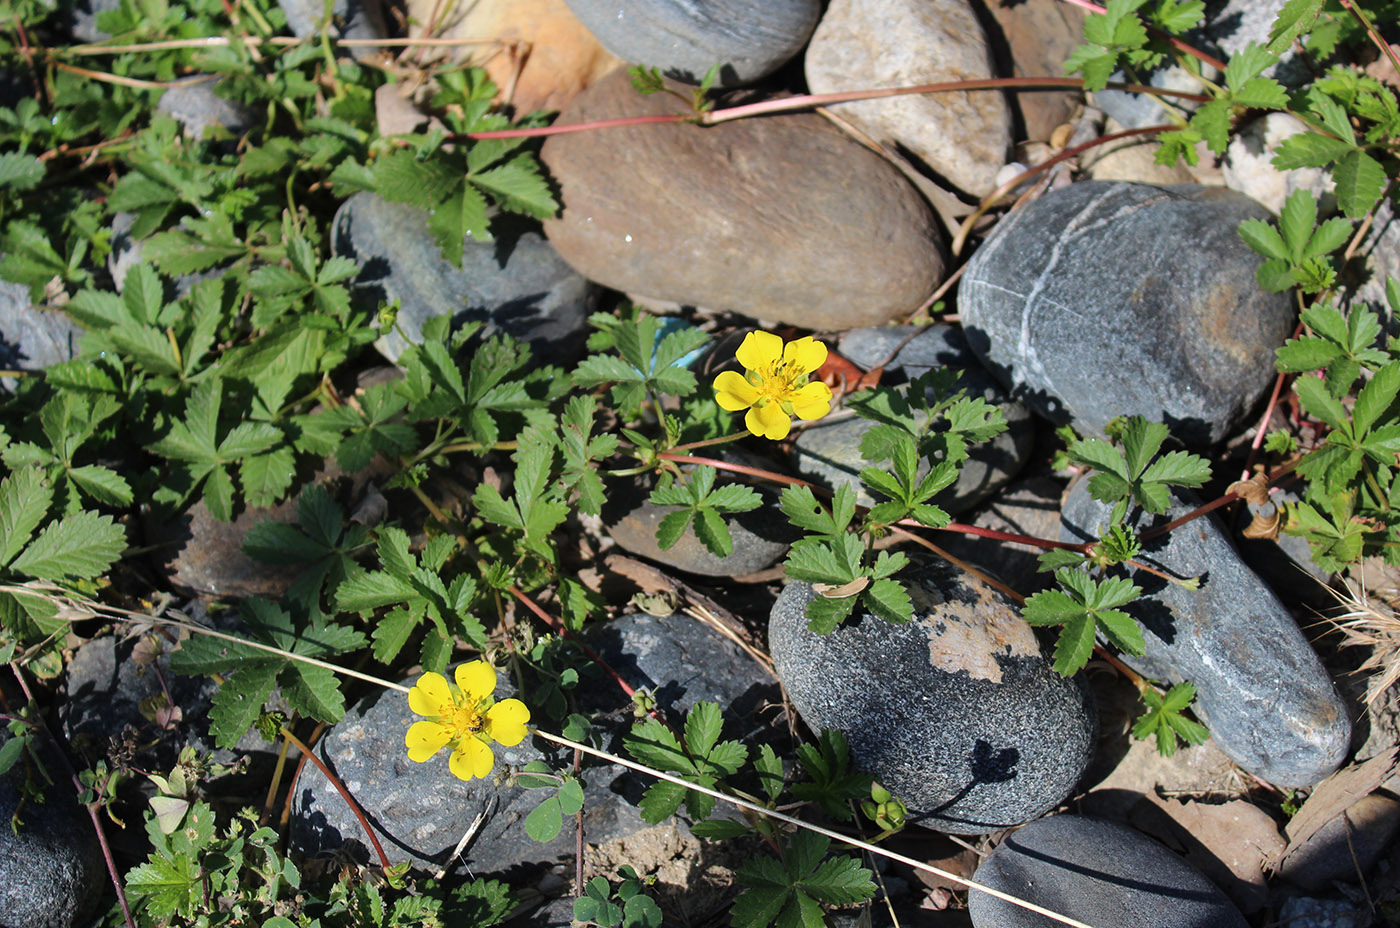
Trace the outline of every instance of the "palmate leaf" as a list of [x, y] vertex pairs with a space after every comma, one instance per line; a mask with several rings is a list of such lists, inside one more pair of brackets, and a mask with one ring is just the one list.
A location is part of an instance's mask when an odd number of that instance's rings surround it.
[[126, 546], [124, 528], [114, 523], [111, 517], [81, 510], [47, 526], [39, 534], [10, 565], [10, 569], [22, 574], [46, 580], [87, 579], [100, 576], [118, 559]]
[[732, 924], [738, 928], [764, 928], [775, 921], [785, 928], [820, 928], [824, 926], [822, 903], [836, 905], [856, 903], [873, 897], [875, 890], [870, 871], [861, 867], [858, 860], [848, 856], [822, 861], [830, 847], [830, 838], [800, 829], [789, 839], [784, 862], [764, 857], [745, 863], [738, 872], [738, 880], [747, 887], [736, 900], [732, 910]]
[[1062, 567], [1054, 573], [1060, 589], [1041, 591], [1027, 599], [1021, 615], [1031, 625], [1064, 625], [1055, 652], [1055, 670], [1062, 675], [1069, 676], [1081, 669], [1088, 660], [1097, 634], [1101, 632], [1113, 643], [1130, 654], [1141, 654], [1145, 646], [1141, 631], [1133, 619], [1115, 608], [1126, 604], [1141, 595], [1142, 589], [1124, 578], [1110, 577], [1097, 583], [1086, 572]]

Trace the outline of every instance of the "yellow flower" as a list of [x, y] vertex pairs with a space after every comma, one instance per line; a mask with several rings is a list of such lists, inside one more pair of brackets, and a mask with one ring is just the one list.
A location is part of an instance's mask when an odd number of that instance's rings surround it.
[[827, 347], [809, 336], [784, 344], [781, 338], [771, 333], [756, 331], [748, 334], [736, 352], [736, 358], [746, 370], [745, 374], [729, 371], [720, 373], [714, 383], [717, 404], [729, 411], [747, 410], [745, 424], [752, 434], [779, 441], [789, 434], [792, 416], [805, 420], [817, 420], [829, 413], [832, 396], [830, 388], [820, 382], [808, 382], [808, 375], [820, 368], [827, 358]]
[[516, 746], [526, 737], [530, 712], [520, 700], [511, 698], [495, 703], [496, 671], [490, 664], [479, 660], [459, 665], [455, 671], [455, 687], [439, 673], [426, 672], [409, 692], [409, 704], [412, 711], [427, 718], [410, 726], [405, 737], [409, 760], [424, 763], [446, 745], [453, 746], [448, 769], [462, 780], [488, 776], [494, 765], [494, 754], [490, 746], [493, 741], [507, 747]]

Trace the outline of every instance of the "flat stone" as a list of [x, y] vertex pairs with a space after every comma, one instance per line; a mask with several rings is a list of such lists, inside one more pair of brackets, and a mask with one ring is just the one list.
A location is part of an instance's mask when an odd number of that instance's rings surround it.
[[1351, 902], [1342, 900], [1295, 897], [1285, 900], [1279, 911], [1279, 923], [1290, 928], [1360, 928], [1374, 924], [1372, 913], [1364, 912]]
[[[58, 787], [48, 789], [48, 800], [41, 804], [23, 802], [12, 773], [0, 780], [0, 867], [0, 923], [6, 928], [75, 928], [89, 924], [110, 884], [90, 818], [68, 790]], [[56, 757], [45, 758], [51, 773], [61, 776]], [[16, 833], [11, 826], [12, 817], [18, 813], [22, 823]], [[0, 729], [0, 746], [11, 737], [8, 730]]]
[[1233, 433], [1274, 379], [1274, 354], [1293, 330], [1295, 314], [1290, 293], [1265, 294], [1253, 278], [1261, 259], [1240, 240], [1235, 229], [1244, 218], [1268, 218], [1267, 211], [1238, 193], [1214, 188], [1086, 182], [1055, 191], [1005, 218], [969, 261], [960, 289], [960, 312], [970, 345], [1019, 399], [1055, 423], [1072, 422], [1080, 432], [1100, 433], [1115, 416], [1138, 414], [1169, 425], [1175, 437], [1193, 446], [1210, 445]]
[[[820, 330], [836, 330], [883, 323], [917, 308], [934, 290], [943, 273], [943, 254], [933, 214], [908, 181], [893, 167], [814, 114], [788, 114], [701, 127], [693, 125], [656, 125], [551, 136], [541, 154], [562, 192], [563, 214], [545, 222], [545, 232], [562, 257], [586, 277], [620, 291]], [[683, 104], [666, 94], [637, 95], [625, 73], [613, 73], [579, 96], [555, 124], [568, 124], [615, 117], [682, 112]]]
[[1096, 714], [1082, 680], [1058, 676], [1042, 654], [1037, 638], [1010, 600], [978, 580], [943, 565], [921, 564], [900, 574], [915, 603], [915, 620], [900, 626], [871, 615], [856, 616], [826, 636], [809, 631], [804, 608], [816, 595], [809, 583], [791, 582], [774, 604], [769, 623], [769, 645], [779, 675], [796, 709], [813, 730], [833, 728], [844, 732], [858, 767], [881, 782], [909, 806], [909, 822], [940, 831], [962, 834], [987, 833], [1026, 822], [1054, 808], [1071, 792], [1088, 764], [1095, 738]]
[[273, 507], [245, 507], [232, 522], [224, 522], [214, 517], [201, 499], [172, 521], [161, 521], [150, 515], [143, 521], [147, 543], [155, 547], [151, 556], [167, 575], [172, 586], [190, 595], [209, 598], [241, 598], [259, 596], [275, 600], [284, 594], [304, 568], [303, 564], [270, 564], [253, 559], [242, 551], [242, 544], [248, 532], [261, 521], [270, 520], [293, 524], [297, 521], [296, 499], [290, 498]]
[[[1062, 73], [1064, 63], [1083, 40], [1083, 21], [1086, 15], [1083, 9], [1057, 0], [987, 0], [986, 7], [994, 18], [1010, 58], [1009, 65], [1001, 65], [1002, 76], [1029, 77], [1057, 76]], [[1019, 113], [1024, 131], [1023, 138], [1033, 141], [1048, 141], [1056, 128], [1070, 120], [1079, 101], [1078, 92], [1037, 92], [1006, 94], [1014, 113]], [[998, 41], [992, 36], [994, 50]]]
[[[978, 882], [1091, 925], [1118, 928], [1246, 928], [1248, 923], [1219, 889], [1186, 862], [1152, 840], [1126, 827], [1095, 819], [1063, 814], [1031, 823], [1011, 834], [985, 858], [974, 876]], [[1041, 916], [981, 892], [971, 891], [968, 904], [975, 928], [1039, 928], [1052, 922]]]
[[1279, 875], [1309, 892], [1325, 891], [1335, 882], [1354, 883], [1359, 876], [1365, 879], [1400, 830], [1400, 801], [1379, 793], [1373, 793], [1358, 800], [1341, 815], [1324, 825], [1301, 845], [1291, 850], [1279, 869]]
[[[991, 57], [981, 25], [967, 0], [832, 0], [815, 33], [803, 60], [807, 83], [814, 94], [995, 77]], [[995, 90], [912, 95], [831, 105], [830, 109], [878, 141], [899, 144], [954, 186], [978, 197], [990, 192], [1011, 145], [1011, 113], [1001, 92]]]
[[83, 329], [61, 310], [39, 309], [30, 299], [28, 286], [7, 281], [0, 281], [0, 368], [39, 371], [57, 363], [72, 360], [77, 356]]
[[[387, 35], [383, 11], [379, 0], [333, 0], [331, 11], [331, 37], [357, 40], [380, 39]], [[318, 34], [325, 15], [324, 0], [278, 0], [278, 4], [286, 18], [288, 28], [299, 38]], [[381, 50], [373, 46], [356, 46], [348, 49], [351, 56], [358, 60], [371, 56]]]
[[704, 3], [682, 0], [567, 0], [570, 8], [608, 50], [625, 61], [660, 69], [667, 77], [697, 85], [713, 65], [720, 64], [718, 85], [728, 87], [753, 82], [775, 71], [798, 53], [807, 41], [821, 13], [820, 0], [708, 0]]
[[186, 133], [196, 139], [202, 138], [209, 127], [218, 126], [235, 135], [242, 133], [254, 125], [253, 114], [243, 105], [220, 96], [215, 91], [218, 81], [201, 76], [192, 80], [186, 80], [166, 90], [157, 105], [157, 111], [173, 117], [182, 125]]
[[716, 577], [744, 576], [766, 569], [785, 556], [792, 542], [801, 536], [780, 512], [775, 494], [765, 494], [766, 504], [754, 510], [725, 517], [734, 544], [730, 555], [719, 557], [710, 552], [695, 534], [692, 523], [673, 546], [663, 551], [657, 542], [657, 530], [662, 519], [678, 507], [656, 505], [648, 500], [649, 488], [630, 483], [615, 488], [605, 503], [602, 515], [607, 531], [612, 540], [627, 551], [690, 573]]
[[[349, 198], [337, 212], [333, 225], [334, 253], [351, 258], [362, 266], [354, 288], [359, 295], [374, 302], [400, 300], [398, 326], [413, 343], [421, 343], [422, 324], [432, 317], [451, 314], [456, 319], [488, 322], [487, 331], [501, 331], [529, 344], [538, 354], [555, 360], [576, 355], [597, 290], [568, 266], [536, 231], [522, 230], [512, 217], [498, 216], [497, 241], [488, 244], [466, 240], [462, 267], [447, 261], [427, 229], [428, 216], [424, 211], [362, 191]], [[376, 347], [389, 361], [396, 361], [407, 345], [398, 331], [390, 330], [376, 342]]]
[[[1144, 656], [1121, 655], [1124, 662], [1147, 678], [1171, 684], [1190, 680], [1197, 688], [1196, 710], [1222, 751], [1247, 771], [1281, 788], [1311, 786], [1335, 770], [1347, 754], [1351, 731], [1348, 713], [1329, 676], [1287, 608], [1241, 560], [1212, 516], [1205, 516], [1145, 544], [1142, 557], [1176, 577], [1201, 577], [1200, 589], [1194, 591], [1134, 569], [1127, 572], [1146, 594], [1124, 609], [1141, 624], [1146, 644]], [[1111, 508], [1091, 498], [1083, 480], [1068, 495], [1062, 517], [1061, 541], [1081, 542], [1097, 538]], [[1163, 516], [1137, 519], [1140, 532], [1192, 511], [1198, 502], [1183, 492]]]
[[111, 34], [97, 27], [97, 18], [103, 13], [120, 9], [120, 0], [76, 0], [69, 14], [73, 37], [76, 41], [86, 43], [100, 42], [111, 38]]
[[[957, 386], [1001, 409], [1009, 428], [989, 441], [972, 447], [956, 482], [931, 501], [955, 516], [995, 494], [1023, 467], [1036, 438], [1030, 411], [1022, 404], [1011, 399], [973, 356], [960, 330], [947, 326], [935, 326], [914, 337], [886, 366], [882, 384], [897, 384], [901, 379], [918, 376], [933, 368], [950, 368], [962, 372]], [[802, 431], [793, 447], [793, 465], [798, 473], [832, 489], [851, 484], [861, 505], [872, 505], [876, 502], [859, 481], [859, 472], [868, 465], [860, 453], [860, 441], [876, 423], [851, 411], [837, 411]], [[879, 364], [916, 330], [914, 326], [858, 329], [844, 335], [840, 343], [841, 355], [867, 369]], [[930, 470], [927, 461], [920, 461], [919, 478]]]
[[[362, 700], [325, 734], [314, 750], [359, 802], [391, 862], [407, 862], [434, 869], [450, 865], [453, 849], [475, 824], [475, 835], [458, 859], [474, 875], [503, 872], [515, 866], [550, 864], [574, 853], [575, 831], [568, 821], [556, 839], [540, 844], [526, 835], [523, 819], [545, 798], [545, 792], [497, 782], [496, 775], [540, 759], [560, 770], [570, 765], [573, 757], [545, 742], [529, 738], [512, 748], [495, 745], [496, 771], [489, 778], [462, 781], [449, 771], [447, 750], [420, 764], [409, 760], [403, 743], [407, 729], [420, 718], [410, 711], [406, 694], [384, 691]], [[374, 858], [364, 831], [341, 797], [320, 771], [308, 764], [299, 780], [292, 813], [292, 842], [305, 853], [340, 850], [351, 839]], [[607, 787], [627, 771], [612, 765], [585, 769], [584, 829], [588, 842], [608, 840], [644, 827], [637, 809]], [[516, 695], [507, 675], [501, 673], [496, 694], [498, 700]], [[400, 682], [412, 686], [417, 676]]]
[[435, 0], [409, 0], [407, 7], [411, 35], [421, 36], [425, 27], [437, 17], [433, 35], [485, 44], [467, 44], [451, 50], [454, 60], [483, 67], [488, 77], [502, 90], [498, 99], [522, 114], [540, 110], [557, 111], [563, 109], [575, 95], [624, 62], [606, 50], [570, 10], [565, 0], [481, 0], [446, 8]]

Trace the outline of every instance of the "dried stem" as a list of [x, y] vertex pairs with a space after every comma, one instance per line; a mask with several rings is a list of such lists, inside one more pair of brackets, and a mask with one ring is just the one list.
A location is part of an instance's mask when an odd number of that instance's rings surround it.
[[312, 749], [295, 736], [287, 727], [283, 726], [279, 729], [281, 735], [301, 752], [304, 757], [316, 766], [345, 801], [367, 835], [380, 860], [383, 869], [387, 871], [391, 866], [381, 845], [362, 809], [340, 780], [320, 758], [316, 757]]

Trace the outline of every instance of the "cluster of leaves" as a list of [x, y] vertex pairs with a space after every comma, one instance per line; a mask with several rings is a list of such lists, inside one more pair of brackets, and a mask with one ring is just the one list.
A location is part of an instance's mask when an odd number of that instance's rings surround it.
[[146, 861], [125, 875], [126, 894], [142, 923], [183, 928], [260, 924], [272, 928], [349, 928], [373, 924], [382, 928], [438, 927], [485, 928], [502, 922], [513, 905], [508, 886], [496, 880], [475, 880], [448, 891], [429, 880], [415, 887], [383, 887], [345, 875], [313, 887], [291, 860], [279, 853], [277, 831], [257, 824], [257, 812], [246, 808], [221, 825], [209, 803], [196, 798], [180, 766], [169, 777], [151, 776], [161, 789], [146, 817], [146, 831], [153, 848]]

